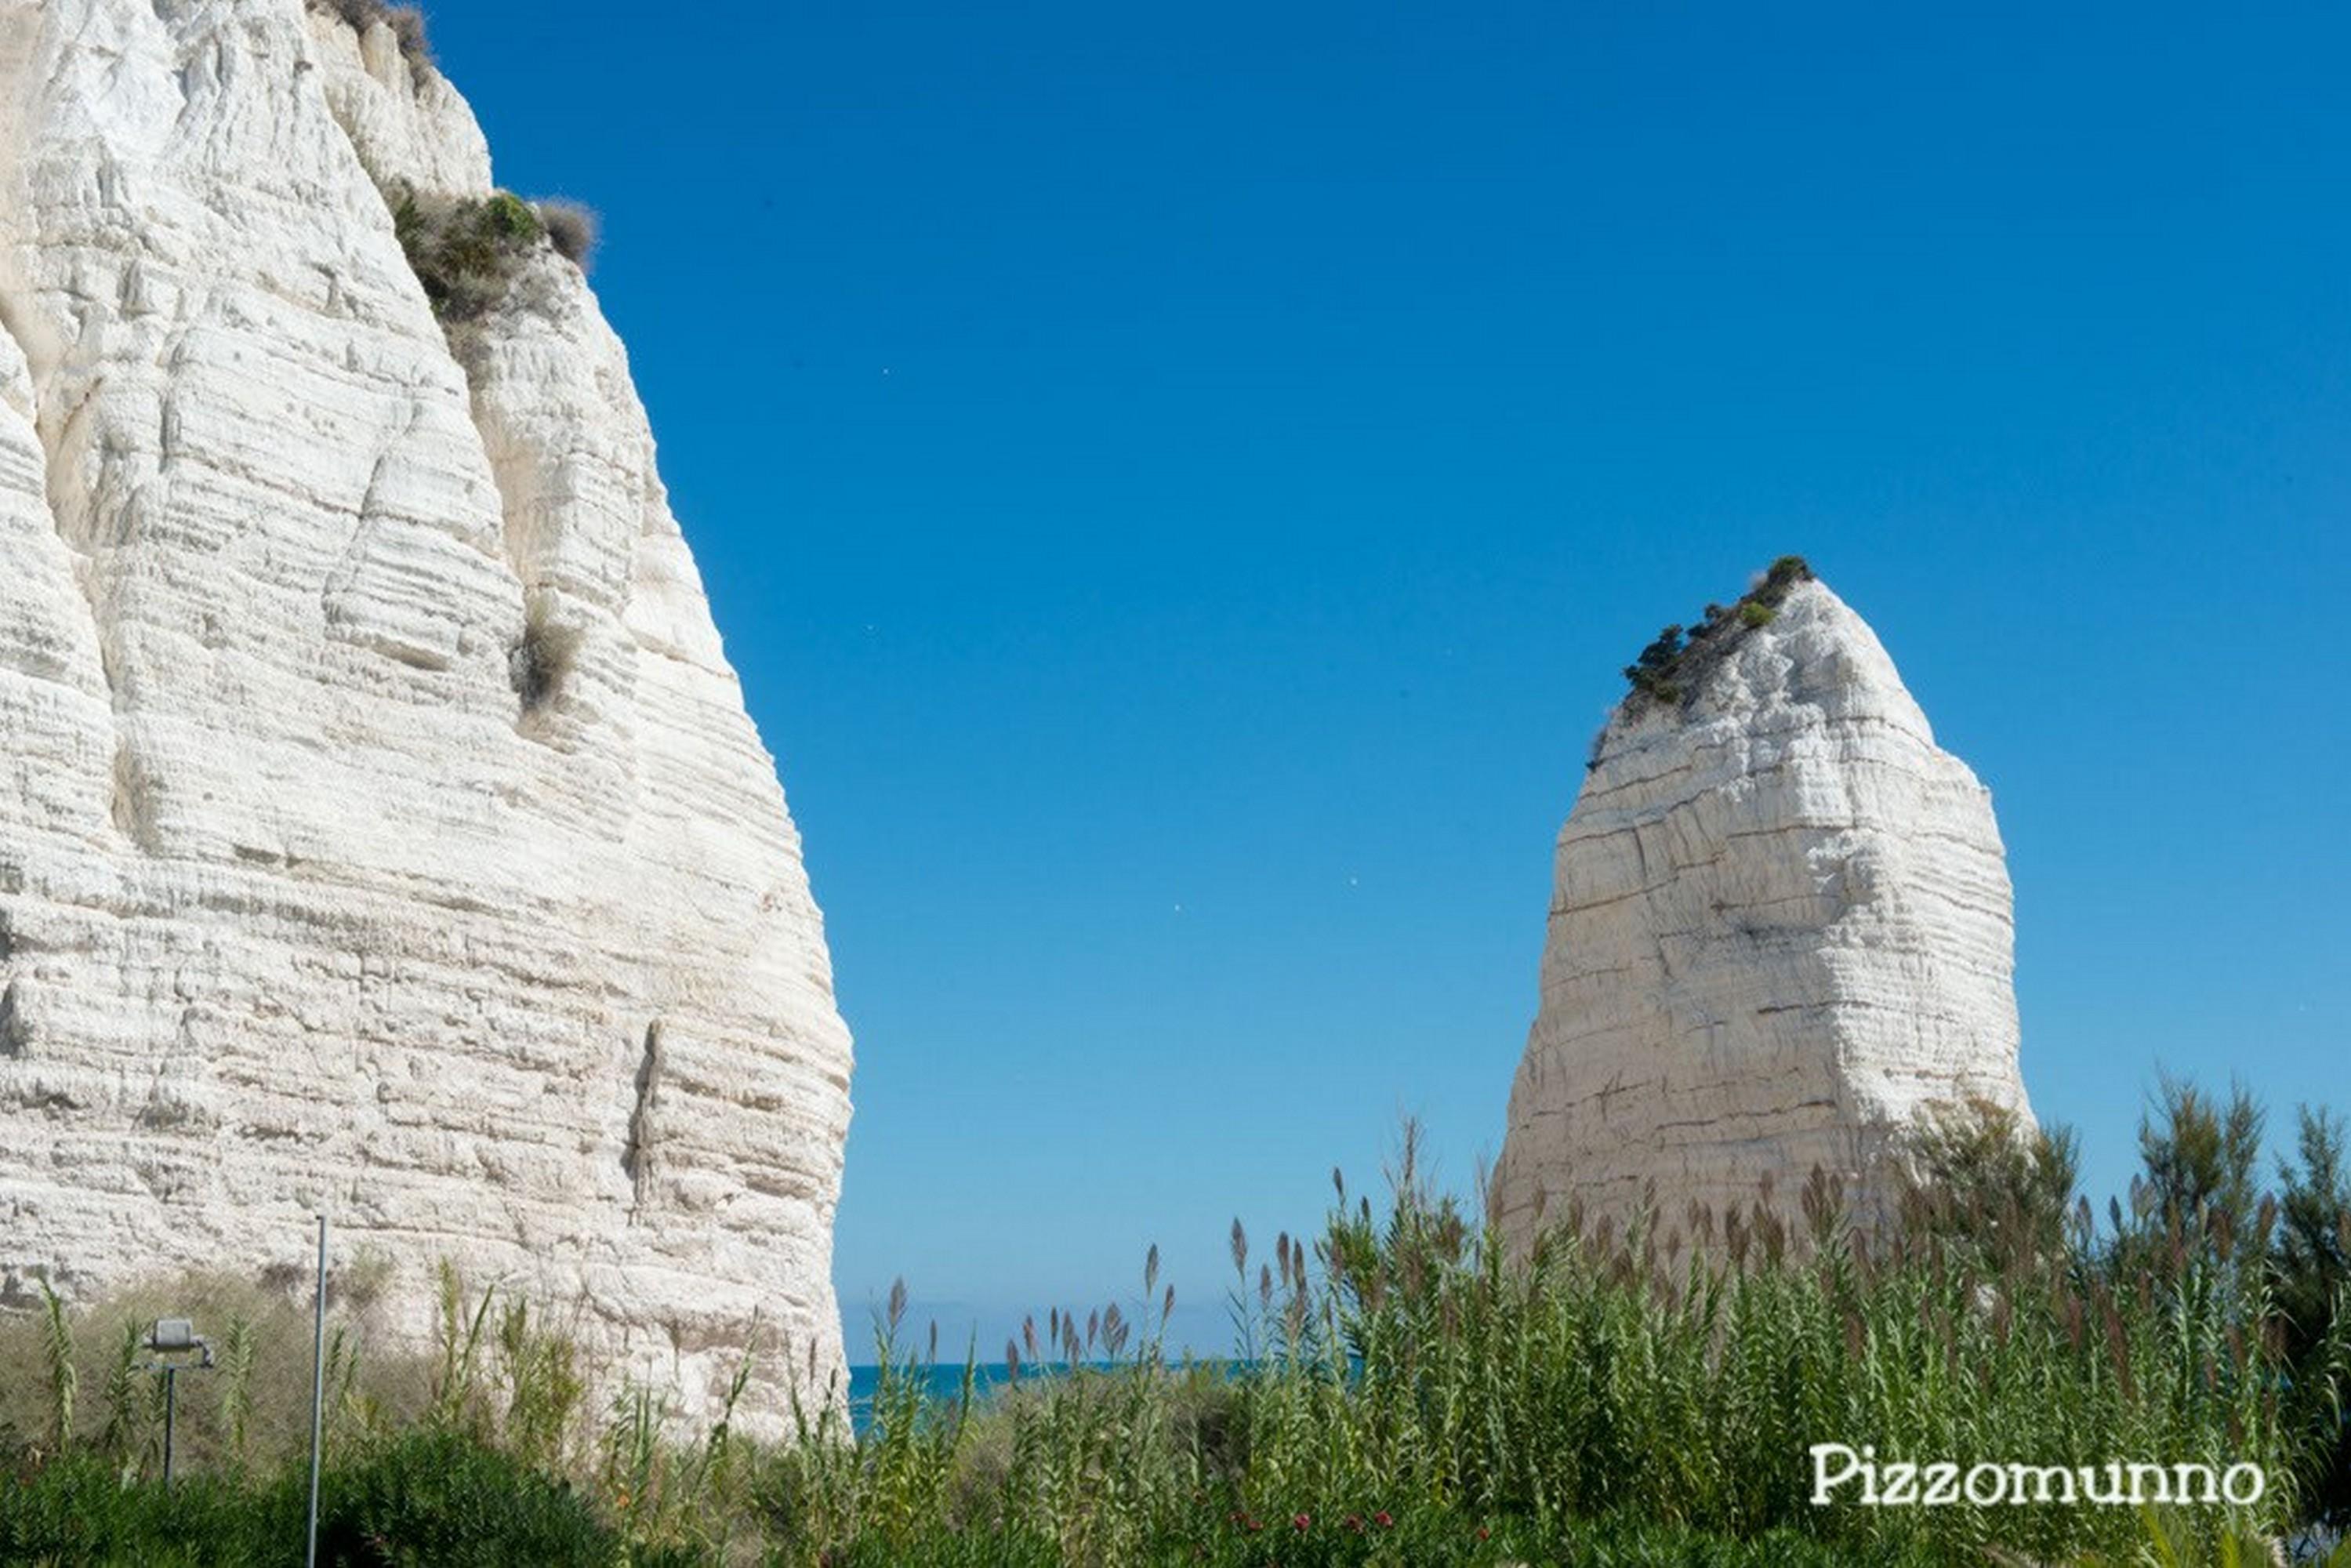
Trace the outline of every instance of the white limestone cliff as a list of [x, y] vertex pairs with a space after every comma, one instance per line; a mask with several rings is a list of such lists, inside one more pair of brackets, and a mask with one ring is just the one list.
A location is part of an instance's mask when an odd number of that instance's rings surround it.
[[[826, 1384], [842, 1362], [829, 1264], [852, 1058], [796, 833], [663, 489], [624, 354], [576, 267], [542, 244], [456, 357], [396, 238], [386, 188], [464, 198], [492, 191], [487, 148], [463, 99], [376, 23], [363, 33], [297, 0], [0, 0], [0, 1301], [22, 1301], [39, 1275], [75, 1293], [191, 1264], [256, 1270], [304, 1259], [314, 1209], [333, 1214], [339, 1258], [388, 1257], [398, 1322], [427, 1328], [434, 1259], [569, 1308], [603, 1364], [682, 1385], [691, 1406], [720, 1396], [758, 1319], [765, 1334], [746, 1414], [772, 1427], [790, 1380]], [[527, 628], [553, 629], [577, 652], [542, 702], [524, 704], [517, 674]]]
[[2010, 884], [1988, 792], [1962, 762], [1942, 750], [1876, 635], [1823, 584], [1797, 581], [1767, 624], [1721, 632], [1728, 647], [1674, 699], [1628, 698], [1611, 717], [1559, 842], [1539, 1009], [1513, 1087], [1492, 1204], [1505, 1232], [1520, 1242], [1579, 1210], [1587, 1228], [1606, 1218], [1619, 1236], [1646, 1201], [1654, 1203], [1654, 1235], [1689, 1229], [1689, 1207], [1750, 1212], [1769, 1176], [1772, 1209], [1790, 1220], [1814, 1168], [1841, 1183], [1856, 1223], [1883, 1221], [1894, 1145], [1922, 1113], [1981, 1099], [2030, 1116], [2019, 1074]]

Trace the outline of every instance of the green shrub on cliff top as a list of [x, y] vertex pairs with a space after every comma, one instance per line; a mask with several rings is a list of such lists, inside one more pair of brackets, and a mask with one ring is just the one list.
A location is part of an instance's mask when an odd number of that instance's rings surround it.
[[1675, 705], [1694, 694], [1702, 676], [1745, 632], [1771, 623], [1788, 594], [1798, 583], [1812, 580], [1813, 573], [1802, 556], [1784, 555], [1773, 561], [1747, 593], [1729, 607], [1709, 602], [1695, 626], [1667, 625], [1623, 673], [1632, 690], [1627, 700], [1636, 710], [1650, 704]]

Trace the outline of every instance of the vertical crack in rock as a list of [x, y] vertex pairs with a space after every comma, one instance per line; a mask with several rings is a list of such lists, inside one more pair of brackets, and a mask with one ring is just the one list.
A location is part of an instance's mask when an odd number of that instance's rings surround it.
[[657, 1019], [646, 1030], [641, 1059], [634, 1080], [634, 1099], [622, 1160], [623, 1167], [631, 1181], [632, 1193], [632, 1221], [645, 1205], [653, 1182], [659, 1134], [656, 1121], [663, 1068], [662, 1027]]
[[1820, 582], [1796, 581], [1763, 611], [1712, 615], [1701, 656], [1673, 656], [1665, 638], [1630, 672], [1637, 690], [1610, 716], [1559, 841], [1538, 1012], [1510, 1096], [1506, 1141], [1490, 1197], [1495, 1216], [1518, 1245], [1569, 1210], [1623, 1230], [1653, 1187], [1661, 1237], [1702, 1202], [1718, 1216], [1766, 1200], [1790, 1217], [1813, 1170], [1842, 1185], [1858, 1226], [1883, 1222], [1888, 1161], [1904, 1130], [1938, 1104], [1980, 1098], [2030, 1115], [2018, 1070], [2010, 885], [1988, 793], [1961, 761], [1943, 751], [1870, 628]]

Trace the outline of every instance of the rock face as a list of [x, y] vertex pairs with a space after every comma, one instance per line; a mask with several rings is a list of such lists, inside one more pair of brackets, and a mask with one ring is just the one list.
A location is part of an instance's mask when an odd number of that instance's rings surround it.
[[295, 0], [0, 0], [0, 1299], [22, 1301], [41, 1273], [71, 1293], [193, 1264], [251, 1270], [306, 1259], [312, 1211], [331, 1212], [339, 1258], [388, 1257], [402, 1328], [428, 1328], [434, 1259], [574, 1308], [590, 1350], [703, 1400], [722, 1392], [758, 1318], [767, 1331], [747, 1414], [779, 1412], [787, 1376], [825, 1383], [842, 1361], [829, 1264], [852, 1061], [796, 833], [664, 492], [624, 355], [574, 264], [537, 242], [494, 307], [447, 337], [402, 248], [385, 192], [477, 198], [492, 191], [487, 149], [464, 100], [377, 20], [363, 30]]
[[2017, 1067], [2011, 890], [1988, 793], [1964, 764], [1941, 749], [1875, 634], [1825, 585], [1797, 581], [1767, 624], [1748, 628], [1730, 616], [1713, 660], [1667, 701], [1632, 696], [1611, 716], [1559, 843], [1538, 1014], [1510, 1096], [1507, 1138], [1492, 1196], [1500, 1224], [1520, 1243], [1580, 1205], [1587, 1226], [1607, 1216], [1620, 1234], [1653, 1183], [1657, 1228], [1683, 1228], [1693, 1201], [1721, 1214], [1757, 1203], [1761, 1178], [1773, 1178], [1773, 1208], [1789, 1215], [1814, 1167], [1840, 1180], [1857, 1224], [1883, 1220], [1890, 1142], [1928, 1106], [1982, 1098], [2030, 1116]]

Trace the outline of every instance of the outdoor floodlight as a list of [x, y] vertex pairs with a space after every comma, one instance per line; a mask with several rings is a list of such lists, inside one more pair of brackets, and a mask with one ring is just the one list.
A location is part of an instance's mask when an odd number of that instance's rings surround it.
[[[194, 1331], [192, 1320], [185, 1318], [159, 1318], [153, 1323], [146, 1347], [158, 1357], [195, 1353], [198, 1360], [183, 1368], [189, 1370], [209, 1369], [214, 1364], [211, 1344]], [[172, 1485], [176, 1409], [176, 1376], [184, 1364], [175, 1361], [159, 1360], [146, 1364], [141, 1370], [160, 1374], [164, 1385], [164, 1421], [162, 1478], [166, 1490]]]

